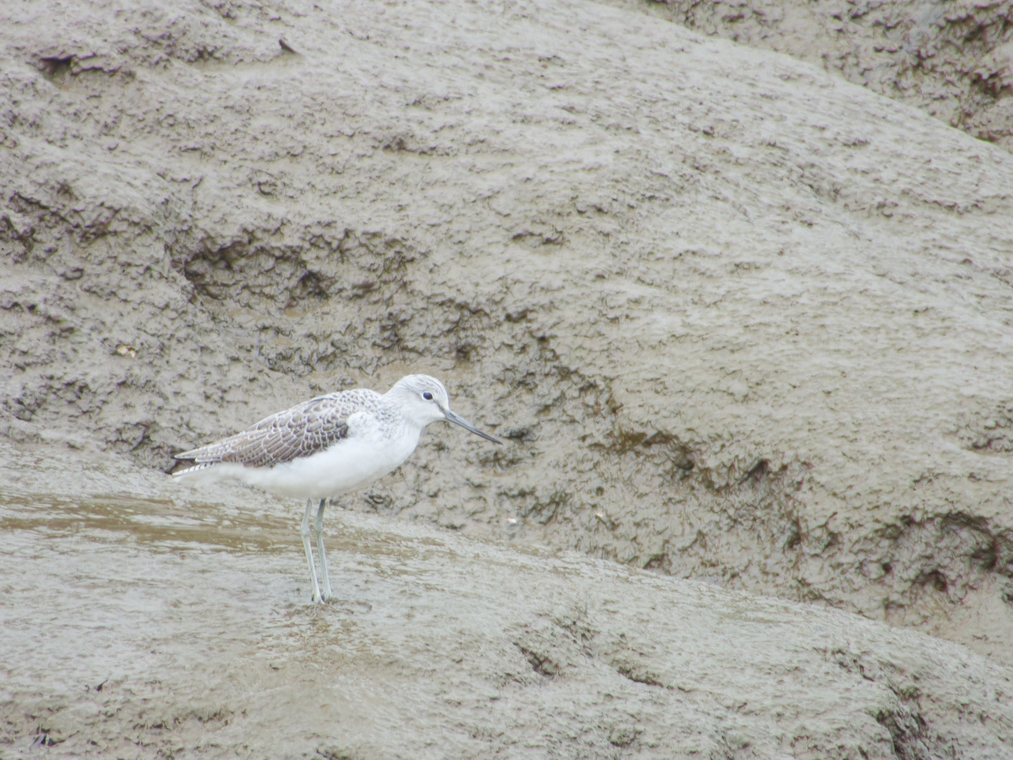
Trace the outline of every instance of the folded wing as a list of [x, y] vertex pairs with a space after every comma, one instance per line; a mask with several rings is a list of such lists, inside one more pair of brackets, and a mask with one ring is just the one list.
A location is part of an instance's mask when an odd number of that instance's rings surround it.
[[221, 463], [235, 463], [250, 467], [270, 467], [314, 454], [349, 436], [348, 418], [354, 410], [346, 403], [342, 403], [341, 394], [334, 394], [310, 400], [269, 417], [240, 433], [196, 449], [175, 455], [176, 459], [188, 463], [172, 474], [179, 476]]

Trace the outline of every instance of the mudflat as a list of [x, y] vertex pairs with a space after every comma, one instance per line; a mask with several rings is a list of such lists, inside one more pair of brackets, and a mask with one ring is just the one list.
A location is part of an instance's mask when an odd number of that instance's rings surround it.
[[[2, 587], [3, 754], [81, 755], [417, 756], [1008, 757], [1013, 609], [1011, 327], [1013, 156], [914, 109], [791, 58], [706, 37], [635, 10], [585, 2], [474, 5], [455, 1], [440, 5], [269, 3], [82, 3], [60, 10], [36, 1], [2, 12], [0, 287]], [[309, 604], [297, 527], [301, 506], [240, 489], [185, 490], [167, 481], [173, 456], [317, 394], [360, 385], [382, 391], [409, 370], [445, 378], [458, 412], [508, 442], [495, 450], [436, 428], [399, 472], [337, 505], [326, 521], [338, 599], [318, 612]]]

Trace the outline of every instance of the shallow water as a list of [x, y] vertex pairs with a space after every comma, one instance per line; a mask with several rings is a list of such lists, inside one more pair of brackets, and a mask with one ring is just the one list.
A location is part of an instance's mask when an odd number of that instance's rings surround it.
[[[207, 504], [181, 505], [168, 500], [109, 497], [76, 500], [53, 495], [35, 497], [0, 493], [0, 552], [5, 558], [0, 587], [1, 712], [7, 724], [1, 743], [13, 757], [36, 751], [41, 743], [72, 755], [123, 752], [157, 755], [178, 747], [256, 747], [274, 757], [299, 756], [334, 738], [326, 716], [339, 715], [355, 724], [397, 725], [405, 672], [430, 667], [434, 653], [416, 639], [415, 619], [430, 631], [443, 625], [483, 631], [495, 583], [477, 576], [470, 560], [458, 563], [438, 537], [378, 532], [362, 525], [344, 528], [340, 511], [324, 519], [336, 599], [325, 605], [313, 605], [298, 526], [302, 508], [297, 504], [279, 506], [273, 513]], [[447, 601], [464, 574], [481, 589], [474, 605], [446, 614]], [[256, 726], [242, 719], [248, 711], [257, 713]]]
[[[927, 695], [925, 720], [975, 735], [985, 757], [1004, 757], [1009, 712], [994, 699], [995, 688], [1007, 688], [1008, 673], [949, 644], [830, 611], [754, 598], [563, 553], [508, 548], [379, 517], [336, 511], [325, 522], [336, 599], [325, 605], [312, 604], [298, 527], [302, 509], [238, 490], [214, 504], [158, 499], [0, 495], [0, 668], [0, 758], [37, 758], [44, 744], [49, 757], [391, 757], [434, 758], [579, 756], [609, 758], [627, 755], [730, 757], [728, 746], [749, 749], [742, 757], [782, 758], [782, 736], [800, 737], [822, 757], [846, 739], [872, 758], [892, 758], [893, 737], [874, 716], [903, 713], [899, 695], [914, 684]], [[991, 716], [987, 725], [950, 725], [951, 700]]]
[[[295, 583], [286, 566], [301, 559], [292, 541], [294, 530], [279, 520], [274, 524], [238, 524], [235, 514], [226, 519], [210, 509], [204, 514], [178, 515], [170, 503], [120, 498], [77, 502], [57, 497], [23, 498], [0, 497], [0, 548], [8, 568], [0, 577], [0, 589], [5, 601], [1, 609], [0, 648], [5, 654], [7, 691], [40, 687], [50, 694], [86, 690], [104, 682], [145, 677], [169, 658], [182, 658], [184, 668], [191, 655], [182, 656], [198, 638], [207, 649], [220, 652], [254, 640], [259, 631], [237, 624], [240, 610], [280, 607]], [[251, 584], [248, 570], [253, 558], [264, 572], [259, 583]]]
[[[446, 581], [431, 563], [443, 546], [437, 538], [414, 539], [341, 527], [340, 514], [325, 521], [336, 599], [324, 606], [309, 604], [310, 590], [298, 528], [298, 505], [275, 516], [203, 504], [184, 514], [173, 502], [115, 497], [77, 501], [52, 495], [32, 499], [10, 494], [0, 497], [0, 552], [7, 558], [0, 582], [0, 649], [3, 653], [2, 692], [12, 752], [24, 754], [45, 743], [67, 751], [103, 754], [119, 747], [164, 749], [176, 742], [199, 744], [207, 736], [227, 732], [234, 715], [256, 708], [264, 724], [226, 742], [272, 747], [272, 756], [299, 755], [327, 735], [326, 726], [314, 726], [310, 717], [338, 709], [344, 716], [369, 712], [373, 721], [397, 723], [394, 694], [405, 662], [425, 654], [410, 642], [414, 614], [437, 619]], [[372, 622], [360, 627], [362, 614]]]

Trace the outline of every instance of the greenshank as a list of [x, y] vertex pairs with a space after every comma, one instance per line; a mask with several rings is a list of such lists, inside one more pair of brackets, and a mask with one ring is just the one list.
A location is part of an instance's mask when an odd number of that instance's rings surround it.
[[[325, 500], [355, 491], [392, 472], [411, 456], [428, 424], [446, 420], [499, 445], [501, 441], [479, 429], [449, 409], [449, 396], [441, 381], [427, 375], [409, 375], [402, 378], [385, 394], [362, 388], [323, 395], [268, 417], [244, 431], [174, 457], [186, 463], [171, 474], [178, 479], [195, 483], [234, 480], [283, 496], [308, 500], [300, 529], [312, 580], [314, 602], [328, 601], [332, 595], [322, 529]], [[314, 531], [320, 558], [321, 591], [310, 541]], [[318, 503], [314, 521], [312, 515], [314, 504]]]

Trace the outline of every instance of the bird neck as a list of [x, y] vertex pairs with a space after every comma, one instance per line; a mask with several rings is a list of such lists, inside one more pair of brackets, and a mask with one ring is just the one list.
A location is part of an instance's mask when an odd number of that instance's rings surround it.
[[430, 421], [413, 412], [417, 412], [416, 404], [412, 403], [414, 399], [404, 392], [395, 392], [401, 390], [395, 387], [383, 396], [384, 413], [398, 430], [412, 429], [417, 431], [420, 436]]

